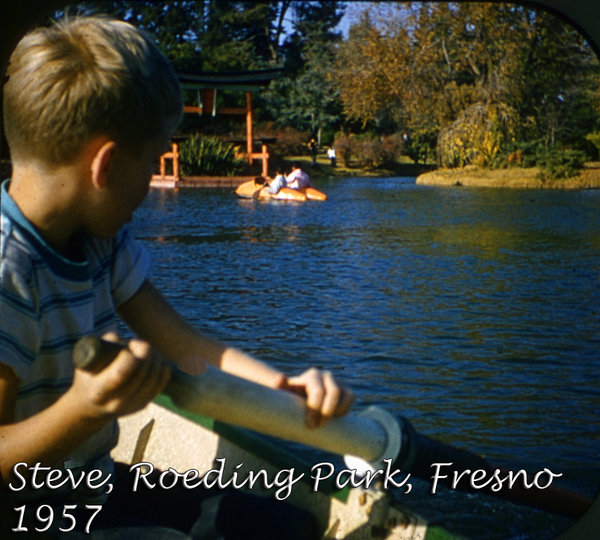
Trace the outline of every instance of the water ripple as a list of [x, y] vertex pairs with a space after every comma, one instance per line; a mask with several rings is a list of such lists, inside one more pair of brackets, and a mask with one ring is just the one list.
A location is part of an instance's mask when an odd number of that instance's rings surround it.
[[[330, 195], [327, 203], [295, 205], [239, 201], [229, 191], [152, 192], [131, 227], [147, 244], [155, 259], [154, 281], [192, 322], [208, 333], [248, 351], [291, 373], [316, 365], [330, 370], [353, 387], [361, 404], [377, 404], [410, 418], [420, 431], [479, 452], [509, 466], [561, 471], [563, 485], [592, 496], [599, 489], [600, 409], [600, 284], [600, 195], [596, 192], [538, 192], [418, 187], [409, 179], [351, 179], [326, 181], [321, 187]], [[406, 502], [421, 511], [432, 505], [445, 516], [441, 520], [476, 538], [550, 538], [566, 523], [500, 503], [451, 494], [434, 500], [428, 494]]]

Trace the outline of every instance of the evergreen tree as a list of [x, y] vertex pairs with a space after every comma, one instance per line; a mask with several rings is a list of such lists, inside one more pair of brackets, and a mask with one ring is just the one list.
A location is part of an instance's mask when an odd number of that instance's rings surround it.
[[531, 127], [532, 135], [542, 140], [546, 146], [551, 147], [558, 141], [575, 141], [582, 138], [585, 134], [598, 129], [598, 109], [600, 102], [597, 92], [600, 80], [599, 73], [600, 69], [597, 58], [577, 31], [557, 18], [547, 13], [538, 13], [532, 23], [532, 28], [523, 69], [527, 83], [524, 87], [520, 103], [521, 114], [523, 118], [531, 118], [535, 120]]
[[126, 21], [147, 32], [154, 37], [156, 42], [178, 71], [201, 70], [201, 63], [200, 50], [196, 41], [201, 29], [201, 21], [200, 17], [202, 2], [197, 2], [193, 0], [165, 0], [161, 2], [124, 0], [120, 1], [108, 0], [93, 2], [82, 2], [71, 7], [76, 13], [87, 14], [108, 14]]
[[341, 34], [335, 30], [345, 12], [343, 2], [329, 1], [295, 1], [286, 6], [292, 14], [292, 32], [286, 39], [281, 47], [279, 57], [284, 61], [287, 77], [272, 84], [270, 90], [263, 97], [264, 105], [278, 123], [295, 127], [300, 130], [309, 131], [313, 137], [320, 138], [322, 129], [334, 126], [341, 121], [341, 109], [337, 89], [327, 75], [336, 56], [334, 46], [341, 38]]
[[272, 64], [277, 47], [274, 41], [277, 37], [275, 26], [278, 14], [277, 3], [269, 2], [209, 0], [205, 4], [205, 23], [199, 41], [205, 70], [224, 71], [258, 69]]

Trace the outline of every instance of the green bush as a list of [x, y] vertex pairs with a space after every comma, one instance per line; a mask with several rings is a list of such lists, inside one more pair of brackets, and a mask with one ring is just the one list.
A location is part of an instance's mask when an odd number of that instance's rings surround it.
[[233, 144], [225, 142], [215, 137], [195, 134], [181, 144], [179, 149], [181, 174], [185, 176], [199, 175], [212, 176], [220, 175], [227, 176], [233, 176], [243, 173], [246, 167], [246, 160], [235, 158], [235, 149]]
[[600, 132], [595, 132], [593, 133], [589, 133], [585, 138], [593, 144], [597, 149], [600, 154]]
[[585, 153], [585, 161], [595, 161], [599, 159], [600, 155], [598, 147], [592, 137], [592, 139], [588, 136], [584, 137], [578, 137], [573, 140], [569, 142], [568, 146], [573, 149]]
[[415, 164], [426, 163], [430, 155], [435, 155], [435, 150], [437, 143], [437, 136], [435, 132], [424, 130], [418, 130], [411, 134], [405, 142], [405, 152]]
[[589, 154], [582, 150], [565, 147], [546, 148], [542, 140], [533, 140], [535, 141], [522, 142], [511, 145], [502, 150], [490, 164], [494, 168], [506, 168], [511, 166], [524, 167], [540, 167], [539, 177], [544, 180], [566, 178], [576, 175], [589, 158]]
[[539, 155], [537, 164], [541, 168], [540, 177], [544, 180], [563, 178], [567, 178], [576, 175], [583, 166], [586, 160], [586, 154], [580, 150], [566, 149], [550, 149], [543, 154]]
[[526, 142], [522, 141], [506, 145], [493, 157], [489, 164], [490, 168], [527, 167], [533, 167], [537, 166], [539, 161], [547, 151], [541, 140], [535, 140]]

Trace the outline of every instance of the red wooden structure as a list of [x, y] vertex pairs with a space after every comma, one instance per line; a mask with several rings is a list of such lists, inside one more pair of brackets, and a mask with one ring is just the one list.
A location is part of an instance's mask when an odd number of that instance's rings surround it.
[[[276, 140], [266, 138], [254, 139], [253, 122], [252, 93], [265, 87], [274, 79], [280, 77], [282, 69], [266, 69], [264, 70], [237, 72], [204, 72], [196, 74], [180, 74], [179, 79], [184, 90], [195, 90], [198, 96], [197, 105], [184, 104], [184, 113], [207, 116], [226, 115], [234, 115], [246, 117], [246, 140], [232, 141], [246, 148], [243, 154], [251, 166], [255, 160], [262, 160], [262, 176], [268, 176], [268, 145]], [[161, 156], [160, 165], [160, 174], [153, 177], [154, 185], [168, 186], [181, 180], [179, 169], [179, 156], [178, 145], [182, 138], [172, 140], [172, 149]], [[218, 90], [241, 91], [245, 92], [245, 107], [217, 107], [217, 94]], [[167, 174], [167, 161], [172, 161], [172, 174]], [[256, 143], [260, 144], [260, 151], [257, 151]]]

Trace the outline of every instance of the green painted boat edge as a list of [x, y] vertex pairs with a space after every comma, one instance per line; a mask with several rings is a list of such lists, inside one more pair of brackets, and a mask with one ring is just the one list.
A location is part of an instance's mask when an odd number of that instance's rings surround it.
[[[268, 440], [264, 435], [245, 429], [230, 425], [183, 409], [174, 404], [171, 398], [163, 393], [154, 398], [154, 403], [184, 418], [213, 432], [246, 451], [266, 461], [277, 468], [289, 468], [293, 466], [297, 471], [306, 473], [301, 481], [307, 482], [310, 477], [310, 463], [289, 451]], [[468, 540], [464, 537], [453, 533], [434, 523], [428, 523], [424, 540]], [[336, 488], [334, 481], [321, 483], [319, 490], [343, 503], [348, 501], [350, 488], [346, 487], [342, 489]]]
[[464, 537], [448, 531], [439, 525], [433, 524], [428, 524], [424, 540], [469, 540]]

